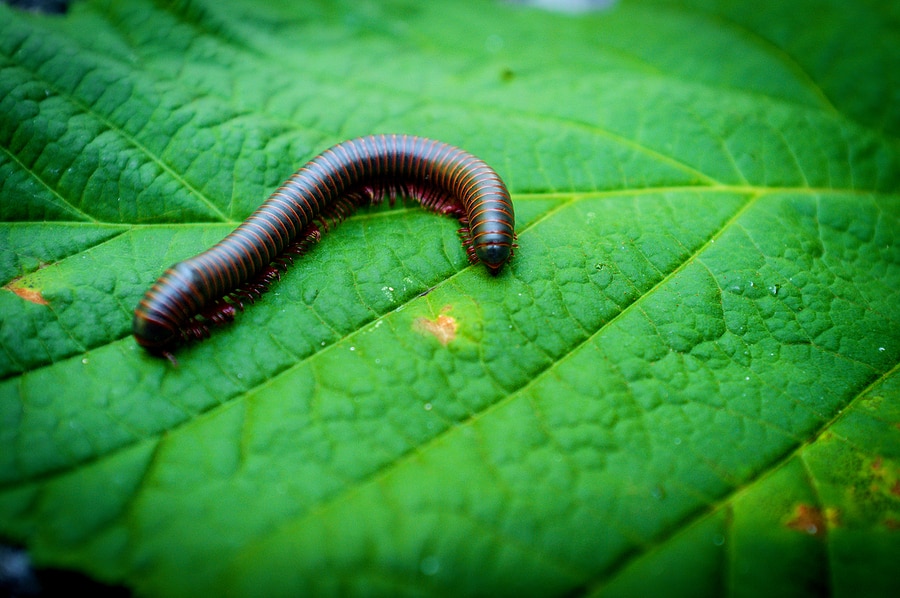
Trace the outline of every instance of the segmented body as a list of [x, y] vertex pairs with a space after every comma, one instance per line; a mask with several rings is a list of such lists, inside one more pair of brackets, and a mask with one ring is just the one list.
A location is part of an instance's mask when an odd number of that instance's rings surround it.
[[309, 244], [318, 240], [323, 229], [349, 215], [356, 207], [408, 195], [433, 211], [458, 217], [462, 223], [460, 234], [470, 260], [483, 262], [491, 273], [496, 275], [511, 256], [515, 241], [513, 208], [506, 187], [496, 172], [480, 159], [460, 149], [438, 141], [407, 135], [376, 135], [346, 141], [323, 152], [292, 175], [246, 221], [213, 248], [169, 268], [144, 295], [134, 312], [133, 329], [136, 341], [148, 351], [171, 358], [171, 351], [183, 342], [208, 336], [210, 326], [232, 320], [245, 299], [252, 300], [264, 292], [286, 264]]

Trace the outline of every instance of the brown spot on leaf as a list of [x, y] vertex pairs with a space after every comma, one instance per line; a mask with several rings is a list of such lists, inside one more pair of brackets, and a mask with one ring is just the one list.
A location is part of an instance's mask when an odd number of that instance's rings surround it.
[[[456, 319], [442, 312], [436, 319], [432, 320], [425, 318], [419, 318], [415, 321], [414, 325], [417, 331], [432, 335], [437, 338], [440, 343], [445, 346], [450, 342], [455, 339], [458, 326]], [[450, 307], [446, 306], [441, 310], [444, 312], [450, 311]]]
[[809, 505], [799, 504], [796, 509], [793, 518], [786, 524], [790, 528], [812, 536], [822, 538], [826, 533], [825, 518], [821, 509]]
[[20, 277], [11, 281], [3, 287], [25, 300], [40, 305], [48, 305], [49, 303], [42, 296], [40, 291], [36, 289], [23, 286], [19, 286]]

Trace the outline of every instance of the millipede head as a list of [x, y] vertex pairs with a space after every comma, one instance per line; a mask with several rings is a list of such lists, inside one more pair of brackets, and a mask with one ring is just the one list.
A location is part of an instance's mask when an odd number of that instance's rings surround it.
[[511, 246], [507, 243], [500, 243], [496, 244], [488, 244], [480, 245], [475, 248], [475, 253], [477, 257], [488, 269], [492, 275], [497, 275], [505, 264], [508, 262], [511, 256]]

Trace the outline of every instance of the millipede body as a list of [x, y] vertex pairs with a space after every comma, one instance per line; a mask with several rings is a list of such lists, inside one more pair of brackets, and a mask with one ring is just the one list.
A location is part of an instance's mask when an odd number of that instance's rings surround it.
[[138, 343], [150, 352], [173, 360], [172, 351], [180, 344], [208, 336], [210, 327], [232, 320], [245, 301], [257, 298], [280, 275], [280, 271], [333, 224], [348, 216], [357, 207], [406, 196], [414, 199], [430, 210], [457, 217], [461, 223], [460, 235], [470, 261], [483, 263], [492, 274], [497, 274], [512, 255], [515, 243], [514, 214], [508, 191], [497, 173], [480, 159], [460, 149], [438, 141], [407, 135], [376, 135], [345, 141], [323, 152], [293, 174], [241, 225], [211, 249], [168, 268], [144, 295], [134, 312], [133, 333]]

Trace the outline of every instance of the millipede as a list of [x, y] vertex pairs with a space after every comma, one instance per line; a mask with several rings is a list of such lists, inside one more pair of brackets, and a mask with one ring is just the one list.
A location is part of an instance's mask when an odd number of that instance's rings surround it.
[[408, 135], [374, 135], [345, 141], [319, 154], [290, 176], [252, 215], [212, 248], [168, 268], [143, 296], [134, 312], [133, 335], [140, 346], [175, 363], [173, 352], [180, 345], [208, 337], [212, 327], [232, 321], [239, 310], [262, 295], [288, 265], [333, 225], [349, 216], [356, 208], [408, 196], [433, 212], [458, 218], [461, 225], [459, 233], [470, 263], [482, 262], [491, 274], [497, 275], [512, 256], [515, 245], [514, 212], [508, 190], [498, 174], [483, 161], [462, 149], [434, 140]]

